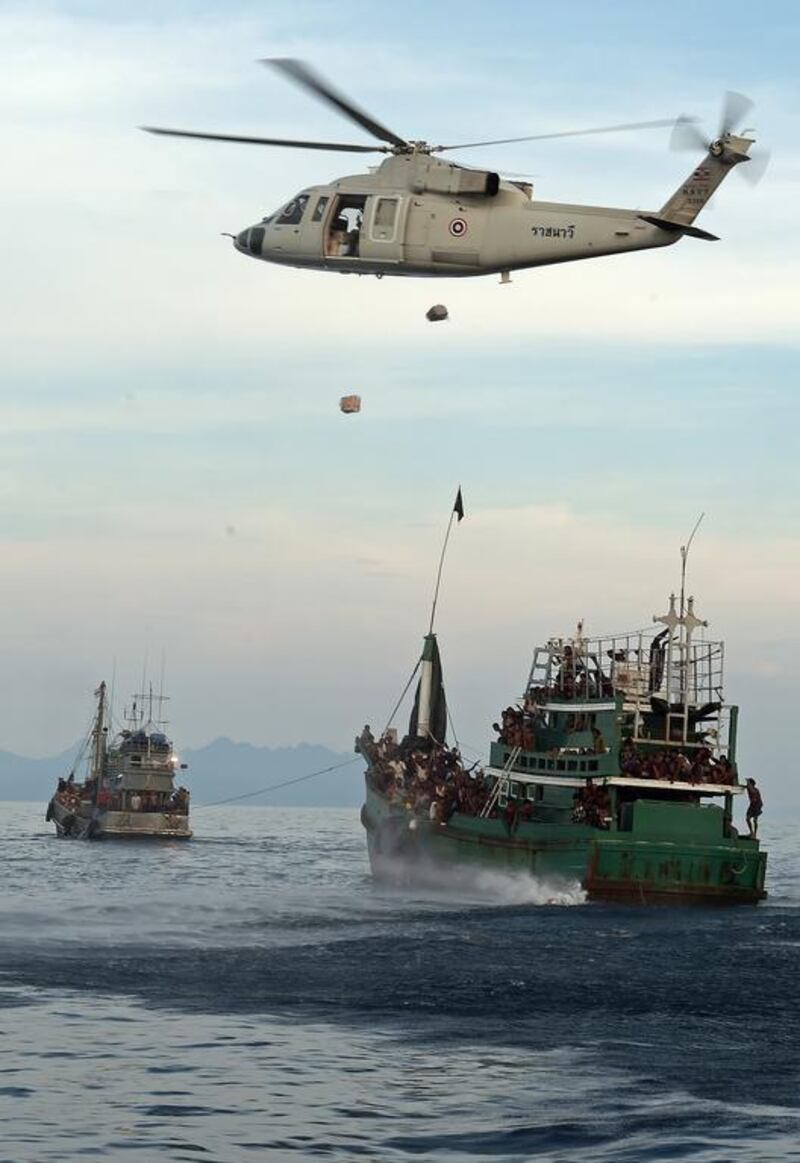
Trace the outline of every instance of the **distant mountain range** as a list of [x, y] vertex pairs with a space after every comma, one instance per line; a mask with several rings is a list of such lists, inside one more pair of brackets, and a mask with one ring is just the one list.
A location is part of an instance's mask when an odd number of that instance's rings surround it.
[[[195, 806], [247, 795], [240, 803], [280, 806], [358, 807], [363, 799], [363, 761], [352, 753], [337, 753], [323, 746], [305, 743], [283, 748], [258, 747], [220, 737], [199, 750], [182, 750], [180, 759], [188, 765], [188, 771], [180, 772], [178, 782], [189, 786]], [[41, 759], [33, 759], [0, 750], [0, 800], [48, 802], [58, 778], [69, 773], [78, 745], [59, 755]], [[273, 792], [250, 797], [249, 793], [332, 767], [355, 759], [349, 766]]]

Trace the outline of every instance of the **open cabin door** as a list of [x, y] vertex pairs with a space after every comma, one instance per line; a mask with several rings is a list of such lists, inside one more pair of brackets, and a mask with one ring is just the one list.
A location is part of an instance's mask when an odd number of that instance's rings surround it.
[[367, 200], [361, 234], [360, 249], [360, 257], [374, 262], [401, 263], [405, 257], [404, 248], [405, 222], [408, 200], [400, 195], [387, 193], [371, 195]]

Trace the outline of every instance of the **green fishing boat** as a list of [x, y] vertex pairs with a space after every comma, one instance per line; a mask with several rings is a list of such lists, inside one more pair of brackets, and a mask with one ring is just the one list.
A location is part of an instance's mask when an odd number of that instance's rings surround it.
[[[522, 696], [501, 714], [486, 766], [468, 768], [456, 747], [446, 744], [447, 712], [438, 643], [433, 630], [425, 637], [413, 710], [405, 737], [391, 727], [377, 740], [367, 727], [355, 744], [366, 760], [366, 798], [362, 812], [373, 876], [382, 880], [445, 882], [452, 873], [466, 886], [476, 871], [486, 869], [531, 876], [554, 885], [579, 882], [590, 900], [658, 904], [754, 904], [765, 897], [766, 856], [756, 837], [760, 794], [740, 778], [736, 758], [738, 708], [723, 701], [724, 643], [708, 639], [691, 597], [686, 600], [671, 595], [668, 610], [645, 629], [598, 638], [585, 637], [581, 623], [572, 637], [553, 638], [536, 648]], [[748, 834], [740, 835], [734, 823], [734, 803], [749, 790]]]

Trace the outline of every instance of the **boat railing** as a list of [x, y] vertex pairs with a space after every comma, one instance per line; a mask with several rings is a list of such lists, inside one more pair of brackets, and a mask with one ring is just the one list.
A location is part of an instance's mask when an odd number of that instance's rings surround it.
[[[666, 630], [647, 629], [599, 638], [577, 637], [565, 639], [555, 638], [536, 648], [526, 687], [525, 707], [543, 710], [554, 703], [581, 705], [584, 710], [599, 709], [604, 700], [619, 698], [622, 711], [633, 718], [636, 739], [656, 738], [691, 745], [697, 743], [697, 723], [703, 724], [702, 731], [720, 736], [722, 728], [718, 720], [723, 701], [724, 643], [702, 639], [695, 641]], [[656, 722], [660, 714], [665, 720], [660, 727]]]

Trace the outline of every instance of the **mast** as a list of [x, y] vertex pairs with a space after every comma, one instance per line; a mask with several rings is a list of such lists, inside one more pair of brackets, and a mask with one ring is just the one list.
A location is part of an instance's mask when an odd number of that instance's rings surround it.
[[92, 757], [91, 776], [99, 784], [104, 772], [106, 743], [105, 717], [106, 713], [106, 684], [103, 680], [95, 693], [98, 700], [96, 717], [92, 734]]
[[444, 563], [454, 518], [460, 523], [464, 515], [462, 492], [459, 484], [454, 504], [450, 513], [439, 561], [433, 598], [428, 632], [425, 637], [420, 663], [420, 675], [415, 702], [410, 723], [410, 734], [443, 743], [446, 732], [446, 704], [442, 678], [441, 664], [436, 636], [434, 629], [436, 611]]
[[689, 696], [689, 658], [691, 634], [696, 625], [706, 624], [694, 619], [691, 608], [694, 599], [689, 598], [689, 615], [692, 622], [691, 627], [687, 622], [686, 589], [686, 577], [688, 557], [692, 542], [705, 515], [703, 511], [698, 519], [686, 544], [680, 548], [681, 560], [680, 619], [680, 637], [679, 641], [680, 659], [680, 697], [684, 713], [684, 722], [686, 721]]
[[[666, 671], [665, 692], [667, 705], [665, 730], [666, 742], [672, 738], [671, 725], [675, 694], [680, 719], [682, 743], [687, 743], [690, 704], [697, 695], [696, 676], [690, 682], [690, 672], [692, 668], [692, 637], [695, 629], [709, 625], [706, 621], [697, 617], [694, 612], [694, 600], [693, 596], [686, 597], [686, 577], [689, 552], [693, 540], [705, 515], [701, 513], [686, 544], [680, 547], [681, 563], [681, 580], [679, 604], [677, 611], [675, 593], [671, 594], [669, 610], [666, 615], [653, 617], [653, 621], [665, 625], [668, 629], [666, 648]], [[674, 642], [677, 646], [678, 654], [677, 674], [678, 688], [674, 690]]]
[[419, 683], [416, 735], [427, 738], [431, 732], [431, 720], [434, 658], [436, 638], [434, 634], [430, 633], [425, 637], [421, 661], [421, 669]]

